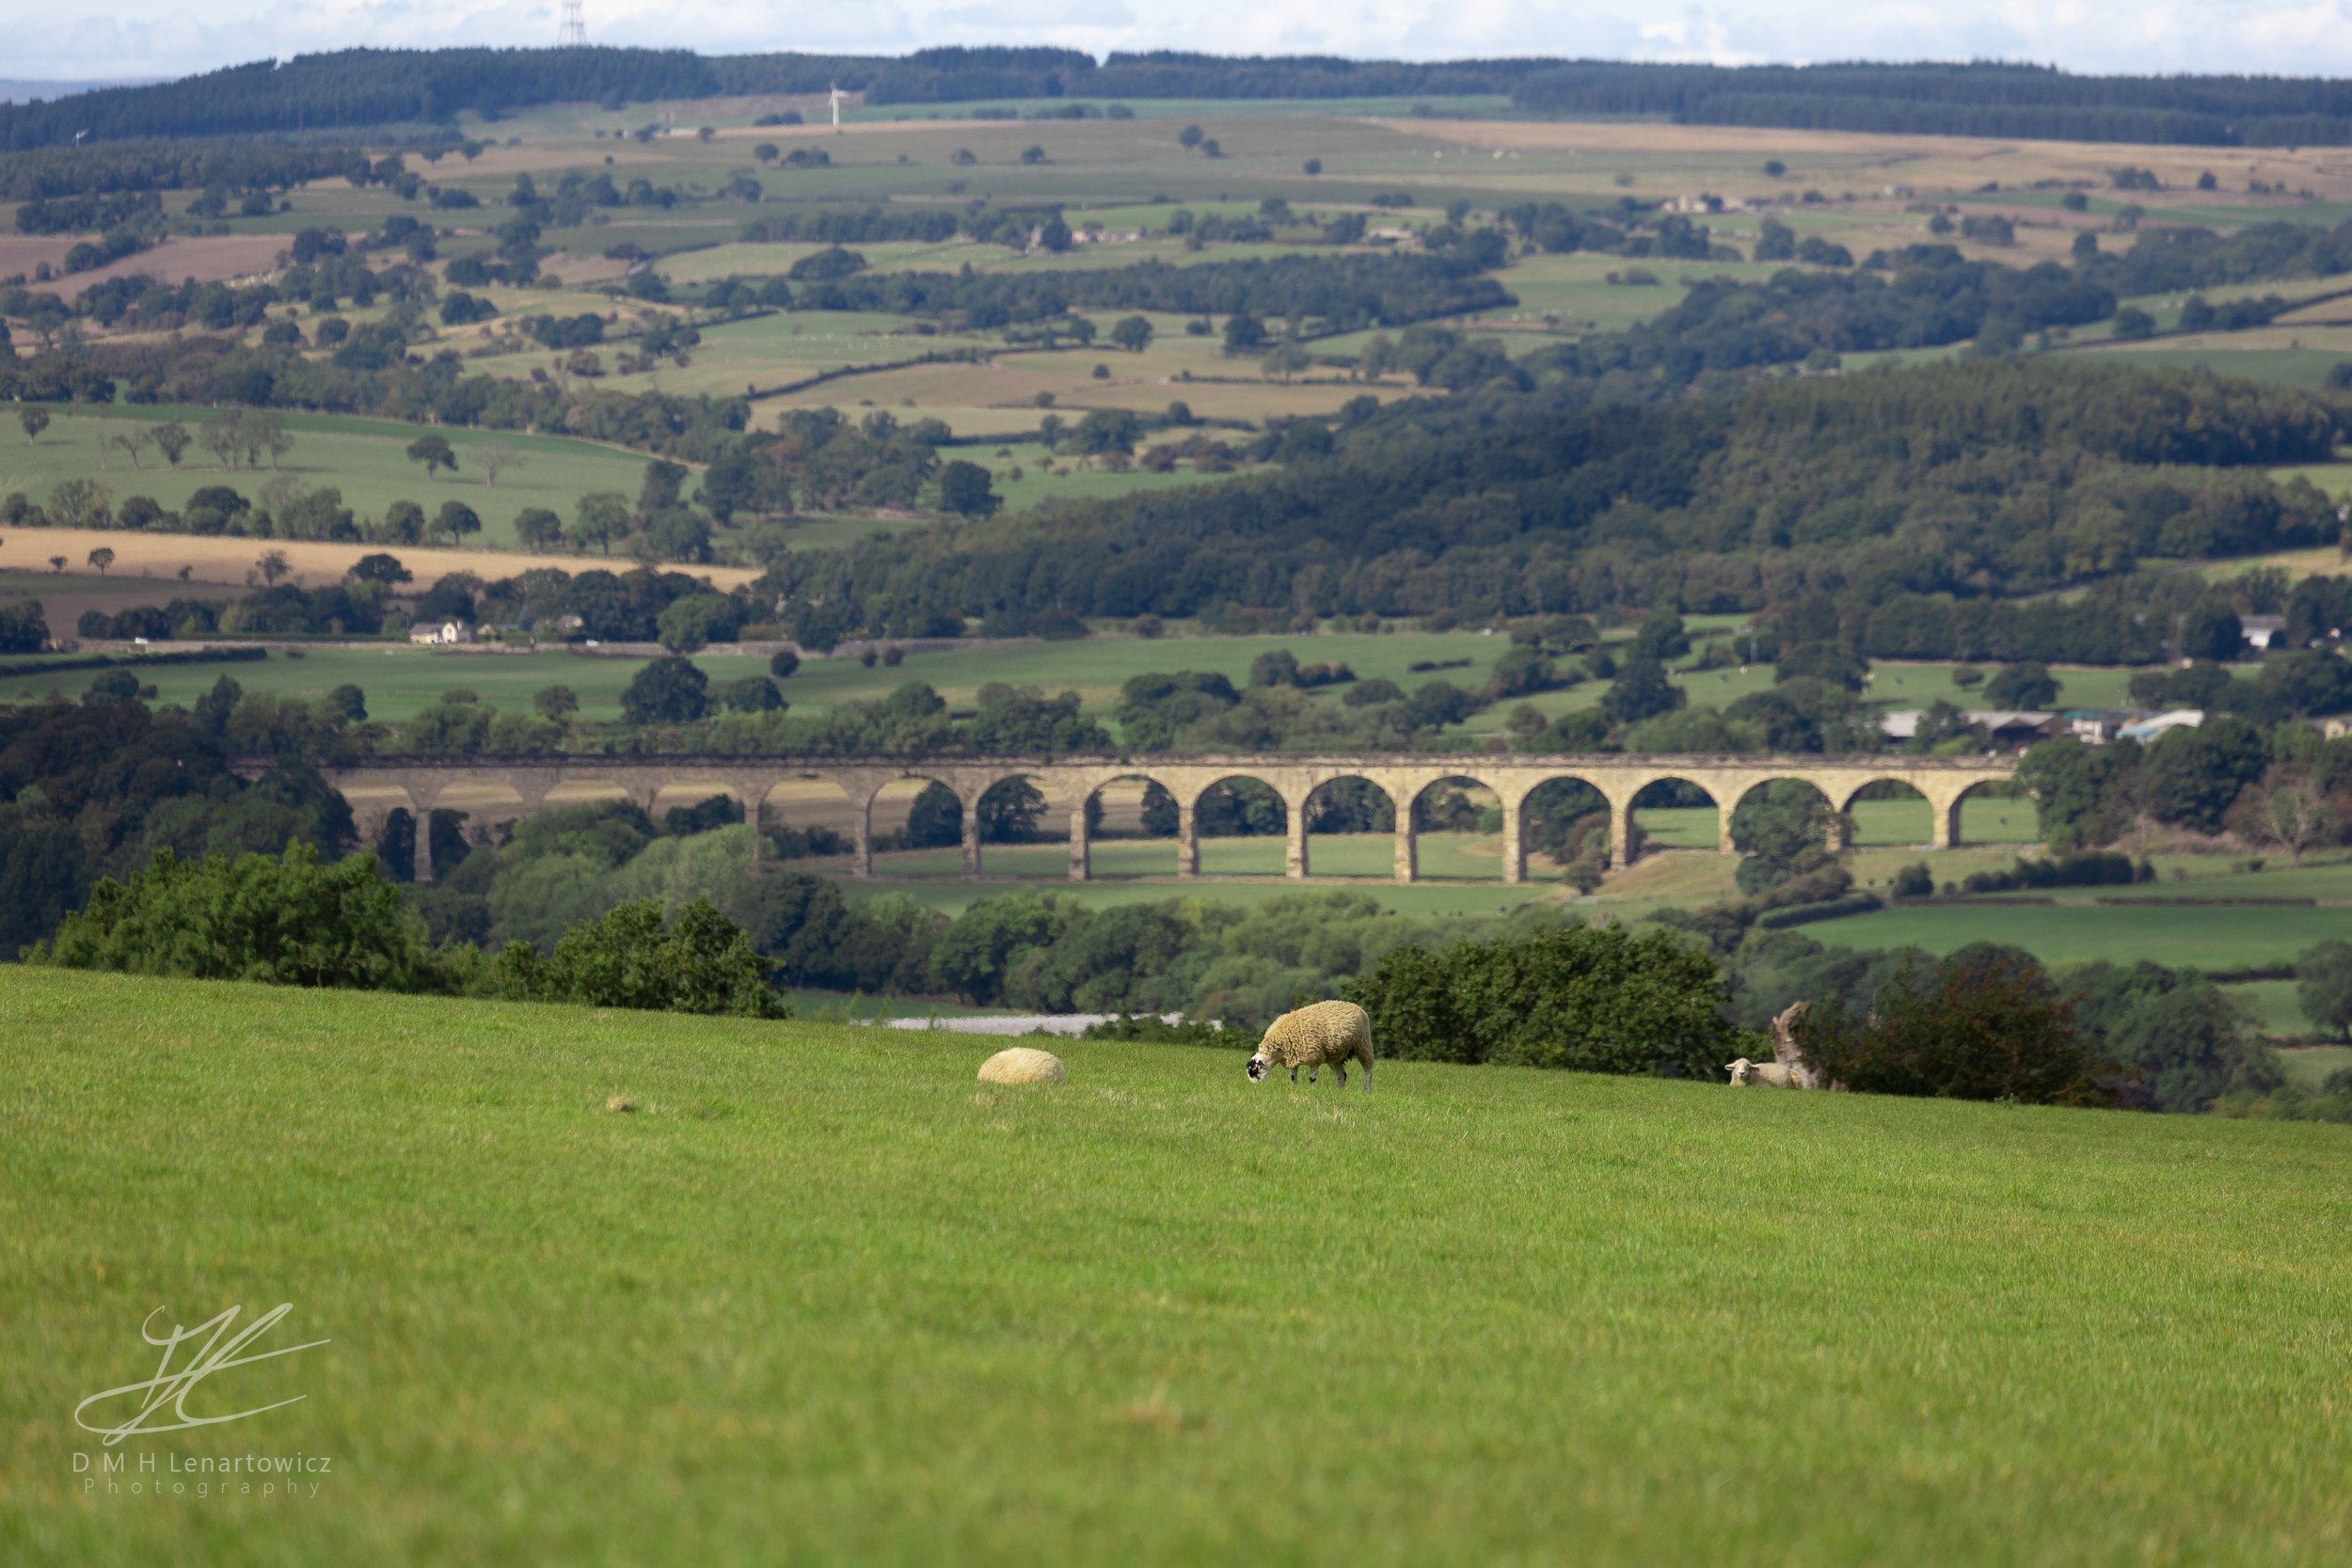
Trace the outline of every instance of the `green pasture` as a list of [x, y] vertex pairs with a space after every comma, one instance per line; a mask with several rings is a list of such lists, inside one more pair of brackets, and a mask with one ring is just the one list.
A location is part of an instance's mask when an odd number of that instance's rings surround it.
[[[2258, 857], [2237, 858], [2219, 856], [2155, 856], [2158, 881], [2096, 891], [2100, 896], [2151, 902], [2188, 898], [2237, 897], [2267, 899], [2306, 898], [2325, 903], [2352, 903], [2352, 863], [2338, 852], [2315, 852], [2298, 868], [2275, 852]], [[2069, 896], [2089, 896], [2079, 890]]]
[[2290, 1080], [2309, 1089], [2318, 1090], [2330, 1075], [2352, 1066], [2352, 1048], [2341, 1045], [2327, 1045], [2288, 1049], [2280, 1052], [2281, 1062]]
[[2133, 365], [2144, 368], [2209, 370], [2216, 373], [2269, 381], [2308, 390], [2323, 389], [2328, 371], [2352, 356], [2352, 327], [2272, 327], [2256, 332], [2208, 334], [2178, 347], [2160, 340], [2150, 345], [2118, 344], [2106, 348], [2095, 345], [2082, 352], [2124, 355]]
[[[1364, 679], [1385, 675], [1407, 686], [1428, 679], [1480, 680], [1507, 645], [1503, 639], [1458, 633], [1340, 634], [1325, 637], [1104, 638], [1076, 642], [1022, 641], [906, 655], [898, 668], [846, 657], [806, 660], [781, 687], [789, 703], [813, 708], [879, 697], [912, 680], [929, 682], [954, 706], [972, 707], [981, 686], [994, 682], [1080, 691], [1089, 709], [1107, 716], [1124, 681], [1136, 673], [1190, 670], [1221, 673], [1242, 684], [1256, 655], [1279, 646], [1307, 662], [1345, 661]], [[389, 645], [312, 648], [294, 660], [277, 651], [264, 662], [232, 667], [246, 689], [320, 696], [345, 682], [368, 692], [372, 717], [398, 719], [437, 702], [451, 688], [470, 689], [494, 705], [521, 705], [551, 683], [573, 687], [589, 719], [619, 719], [619, 698], [643, 660], [553, 651], [462, 653]], [[208, 665], [152, 671], [163, 702], [186, 702], [209, 689], [217, 671]], [[767, 670], [765, 659], [711, 651], [695, 657], [715, 685]], [[1405, 668], [1411, 662], [1468, 657], [1471, 668], [1413, 676]], [[59, 676], [59, 689], [77, 694], [89, 677]]]
[[[797, 311], [774, 313], [705, 326], [701, 342], [687, 352], [691, 364], [683, 369], [665, 359], [658, 369], [628, 375], [607, 374], [600, 384], [616, 389], [736, 397], [754, 388], [764, 390], [843, 368], [893, 362], [968, 348], [1001, 348], [999, 341], [975, 336], [917, 334], [910, 318], [866, 312]], [[548, 353], [485, 362], [505, 373], [519, 375], [565, 356]], [[624, 339], [596, 349], [608, 367], [634, 345]]]
[[991, 470], [996, 494], [1003, 499], [1006, 513], [1019, 512], [1047, 499], [1099, 499], [1143, 492], [1152, 492], [1207, 482], [1221, 476], [1204, 475], [1186, 466], [1157, 474], [1136, 467], [1121, 471], [1089, 467], [1068, 458], [1057, 458], [1038, 442], [1009, 442], [1006, 455], [999, 456], [992, 446], [953, 449], [943, 455], [980, 463]]
[[[1091, 909], [1193, 898], [1250, 908], [1303, 891], [1357, 893], [1406, 918], [1501, 913], [1533, 902], [1572, 898], [1545, 867], [1530, 866], [1537, 880], [1508, 887], [1497, 879], [1493, 859], [1473, 879], [1401, 884], [1386, 879], [1390, 835], [1359, 846], [1342, 835], [1315, 835], [1311, 848], [1316, 876], [1303, 884], [1282, 876], [1284, 844], [1280, 838], [1201, 839], [1202, 876], [1195, 880], [1175, 879], [1173, 840], [1099, 840], [1092, 846], [1093, 880], [1068, 882], [1066, 845], [984, 846], [982, 879], [963, 881], [957, 849], [877, 853], [873, 879], [840, 884], [851, 901], [901, 893], [927, 908], [953, 915], [977, 900], [1018, 890], [1068, 894]], [[1475, 863], [1471, 835], [1422, 835], [1423, 875], [1433, 876], [1432, 860]], [[847, 861], [793, 863], [813, 870], [846, 876]], [[1445, 844], [1431, 843], [1448, 837], [1465, 841], [1453, 856]], [[1601, 900], [1580, 905], [1600, 911]]]
[[[2233, 984], [2224, 989], [2249, 1010], [2265, 1035], [2285, 1038], [2305, 1038], [2314, 1033], [2297, 1000], [2297, 982], [2291, 980], [2265, 980]], [[2299, 1050], [2283, 1058], [2293, 1077], [2306, 1087], [2316, 1089], [2328, 1073], [2340, 1066], [2352, 1065], [2352, 1047], [2324, 1046]]]
[[[1127, 678], [1145, 673], [1192, 671], [1221, 673], [1241, 686], [1259, 654], [1282, 648], [1306, 664], [1343, 662], [1362, 680], [1388, 678], [1407, 690], [1433, 679], [1479, 688], [1508, 647], [1507, 640], [1473, 631], [1279, 636], [1105, 637], [1073, 642], [1019, 641], [905, 654], [898, 667], [846, 657], [807, 659], [782, 688], [788, 702], [808, 709], [881, 697], [910, 680], [930, 683], [956, 708], [974, 706], [980, 688], [993, 682], [1079, 692], [1086, 711], [1107, 721]], [[619, 699], [642, 660], [547, 648], [533, 652], [426, 650], [389, 642], [379, 646], [311, 648], [294, 659], [277, 650], [262, 663], [236, 666], [234, 676], [248, 690], [318, 697], [345, 683], [368, 693], [371, 717], [397, 720], [439, 701], [442, 691], [464, 687], [494, 705], [520, 705], [551, 683], [573, 687], [589, 719], [617, 720]], [[1879, 666], [1870, 695], [1891, 706], [1921, 705], [1935, 695], [1980, 704], [1949, 684], [1948, 666]], [[1773, 683], [1770, 665], [1744, 670], [1677, 672], [1693, 704], [1720, 707]], [[2101, 705], [2121, 701], [2129, 671], [2058, 671], [2069, 703]], [[209, 688], [217, 672], [206, 665], [152, 671], [161, 702], [186, 703]], [[1540, 712], [1558, 713], [1593, 706], [1608, 689], [1607, 682], [1589, 682], [1529, 699]], [[765, 671], [765, 660], [716, 649], [695, 656], [715, 685]], [[23, 675], [0, 684], [0, 697], [80, 692], [89, 677], [70, 673], [52, 681]], [[809, 526], [811, 545], [860, 538], [883, 525], [850, 519]], [[1500, 703], [1470, 716], [1462, 733], [1482, 736], [1501, 732], [1518, 703]], [[1081, 493], [1079, 474], [1033, 481], [1046, 494]], [[1865, 824], [1866, 842], [1882, 830], [1899, 843], [1914, 825], [1889, 818], [1883, 829]], [[1343, 684], [1310, 693], [1315, 704], [1340, 704], [1348, 688]], [[38, 594], [51, 579], [36, 572], [7, 578]], [[573, 571], [598, 563], [596, 558], [560, 558], [552, 563]], [[1414, 672], [1409, 665], [1470, 660], [1459, 668]]]
[[[1068, 100], [1009, 99], [949, 104], [871, 104], [846, 111], [844, 119], [861, 122], [907, 121], [968, 119], [977, 111], [1009, 112], [1024, 116], [1054, 112], [1074, 102], [1106, 108], [1113, 101], [1125, 104], [1138, 120], [1168, 119], [1203, 122], [1217, 119], [1295, 117], [1301, 119], [1409, 116], [1418, 108], [1433, 108], [1450, 117], [1490, 119], [1516, 118], [1508, 95], [1467, 95], [1414, 98], [1375, 96], [1321, 99], [1118, 99], [1115, 95], [1081, 94]], [[1123, 123], [1106, 120], [1075, 122], [1086, 126]], [[1073, 122], [1054, 120], [1038, 122], [1060, 127]]]
[[2049, 963], [2095, 958], [2126, 964], [2145, 959], [2175, 968], [2231, 969], [2286, 962], [2316, 942], [2332, 938], [2352, 939], [2352, 907], [2201, 907], [2197, 905], [2054, 903], [2049, 905], [1963, 901], [1901, 907], [1805, 927], [1805, 933], [1827, 944], [1872, 950], [1910, 945], [1944, 954], [1973, 942], [1992, 942], [2023, 947]]
[[[227, 469], [201, 443], [192, 443], [175, 468], [151, 445], [132, 458], [102, 444], [118, 434], [177, 418], [197, 436], [210, 409], [123, 404], [102, 413], [53, 404], [53, 421], [36, 442], [12, 426], [0, 433], [0, 496], [20, 489], [39, 502], [68, 479], [95, 479], [107, 489], [116, 507], [132, 496], [146, 496], [176, 511], [199, 488], [225, 483], [258, 505], [264, 487], [281, 479], [305, 490], [332, 485], [360, 519], [379, 519], [394, 499], [413, 500], [432, 515], [446, 499], [459, 499], [479, 514], [484, 528], [469, 543], [514, 548], [513, 517], [523, 509], [544, 506], [569, 519], [581, 495], [614, 490], [635, 499], [647, 460], [645, 455], [570, 438], [453, 428], [437, 429], [358, 417], [289, 412], [281, 416], [295, 440], [278, 467]], [[422, 467], [405, 457], [406, 446], [428, 432], [445, 436], [458, 456], [458, 469], [428, 481]], [[479, 467], [481, 451], [501, 444], [523, 455], [523, 464], [501, 471], [493, 488]]]
[[2304, 479], [2325, 494], [2337, 498], [2352, 497], [2352, 462], [2337, 461], [2328, 463], [2288, 466], [2268, 470], [2273, 480], [2283, 484], [2298, 478]]
[[[2352, 1544], [2352, 1432], [2343, 1420], [2352, 1147], [2340, 1127], [1728, 1090], [1714, 1085], [1384, 1062], [1375, 1095], [1247, 1083], [1232, 1051], [1058, 1041], [1066, 1085], [976, 1091], [973, 1070], [996, 1042], [917, 1034], [14, 971], [1, 980], [0, 1308], [14, 1354], [0, 1397], [0, 1540], [13, 1563], [634, 1560], [931, 1563], [1541, 1561], [1603, 1564], [2246, 1562], [2333, 1565]], [[268, 1345], [315, 1347], [215, 1375], [188, 1404], [203, 1415], [299, 1399], [223, 1428], [137, 1435], [112, 1450], [72, 1423], [77, 1402], [154, 1371], [139, 1328], [292, 1306]], [[315, 1497], [147, 1490], [199, 1455], [328, 1456]], [[112, 1495], [72, 1455], [129, 1457]]]
[[[1788, 264], [1698, 261], [1627, 258], [1587, 253], [1522, 257], [1496, 276], [1518, 299], [1518, 307], [1494, 313], [1481, 322], [1556, 314], [1565, 325], [1592, 331], [1616, 331], [1641, 324], [1681, 302], [1698, 281], [1719, 279], [1759, 283], [1787, 269]], [[1654, 284], [1611, 284], [1606, 278], [1612, 274], [1623, 277], [1643, 272], [1657, 279]], [[1532, 340], [1527, 347], [1540, 346], [1541, 340]]]
[[[1940, 699], [1965, 709], [1983, 710], [1995, 705], [1985, 696], [1982, 684], [1966, 690], [1952, 683], [1951, 671], [1967, 666], [1949, 663], [1896, 663], [1881, 661], [1872, 665], [1867, 696], [1869, 701], [1898, 708], [1922, 708]], [[2063, 708], [2128, 707], [2128, 682], [2138, 671], [2126, 667], [2056, 666], [2049, 671], [2059, 686], [2058, 705]], [[1988, 679], [2001, 668], [1997, 661], [1975, 665]]]
[[[1925, 800], [1915, 795], [1908, 799], [1861, 800], [1850, 807], [1855, 827], [1853, 847], [1925, 847], [1932, 841], [1932, 815]], [[1965, 845], [2021, 845], [2039, 841], [2034, 804], [2030, 800], [1970, 796], [1962, 803], [1962, 842]], [[1713, 850], [1719, 848], [1719, 807], [1647, 807], [1635, 811], [1636, 823], [1644, 836], [1660, 848]]]

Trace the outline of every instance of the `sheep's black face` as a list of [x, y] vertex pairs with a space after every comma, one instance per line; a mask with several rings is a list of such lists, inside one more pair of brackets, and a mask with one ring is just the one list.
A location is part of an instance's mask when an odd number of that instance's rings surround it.
[[1265, 1078], [1268, 1070], [1267, 1065], [1263, 1059], [1254, 1057], [1247, 1063], [1246, 1071], [1248, 1080], [1254, 1083], [1262, 1081]]

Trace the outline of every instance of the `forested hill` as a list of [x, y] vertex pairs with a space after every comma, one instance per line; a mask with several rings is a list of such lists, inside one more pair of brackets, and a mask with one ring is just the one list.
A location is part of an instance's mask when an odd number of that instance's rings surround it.
[[580, 47], [544, 49], [353, 50], [238, 66], [170, 83], [95, 90], [54, 102], [0, 106], [0, 150], [138, 138], [306, 135], [358, 128], [421, 130], [447, 125], [460, 110], [490, 114], [553, 102], [634, 103], [725, 95], [818, 93], [835, 84], [874, 103], [951, 103], [1005, 98], [1252, 100], [1511, 95], [1524, 109], [1561, 116], [1651, 116], [1695, 123], [2226, 146], [2336, 145], [2352, 141], [2352, 84], [2318, 78], [2223, 76], [2097, 77], [2036, 67], [1992, 64], [1856, 64], [1727, 68], [1556, 59], [1358, 61], [1324, 56], [1225, 56], [1170, 52], [1111, 55], [1100, 63], [1081, 51], [1049, 48], [939, 48], [893, 58], [778, 53], [705, 57], [685, 50]]
[[796, 556], [792, 612], [803, 631], [838, 636], [859, 627], [913, 635], [940, 609], [1015, 622], [1055, 609], [1089, 616], [1198, 615], [1232, 608], [1319, 614], [1528, 613], [1669, 604], [1692, 610], [1754, 610], [1813, 589], [1992, 596], [2029, 594], [2126, 571], [2142, 556], [2217, 557], [2324, 543], [2336, 535], [2335, 510], [2309, 486], [2278, 487], [2260, 466], [2325, 459], [2337, 435], [2329, 410], [2301, 394], [2193, 372], [1985, 362], [1765, 384], [1736, 399], [1685, 399], [1638, 407], [1596, 405], [1591, 382], [1565, 382], [1528, 395], [1495, 386], [1451, 403], [1405, 404], [1360, 418], [1328, 454], [1240, 482], [1050, 508], [981, 534], [865, 545], [845, 556]]
[[1584, 61], [1530, 73], [1514, 91], [1520, 106], [1559, 116], [1656, 115], [1685, 122], [1788, 128], [2226, 146], [2341, 145], [2352, 138], [2352, 82], [2323, 78], [2230, 76], [2085, 76], [2044, 67], [1983, 62], [1726, 67]]
[[630, 103], [730, 95], [820, 93], [836, 85], [874, 103], [946, 103], [1006, 97], [1293, 98], [1506, 93], [1541, 61], [1361, 62], [1318, 57], [1235, 58], [1167, 53], [1113, 55], [1102, 66], [1085, 53], [1061, 49], [942, 48], [897, 58], [790, 54], [702, 56], [686, 50], [580, 47], [539, 49], [352, 50], [237, 66], [169, 83], [97, 90], [49, 103], [0, 106], [0, 151], [119, 139], [303, 134], [360, 127], [421, 128], [446, 124], [460, 111], [494, 113], [555, 102], [594, 102], [617, 109]]

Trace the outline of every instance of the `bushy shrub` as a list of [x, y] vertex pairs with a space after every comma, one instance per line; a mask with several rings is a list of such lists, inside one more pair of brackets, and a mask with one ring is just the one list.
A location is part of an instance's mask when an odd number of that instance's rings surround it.
[[1912, 960], [1877, 995], [1875, 1006], [1858, 1019], [1836, 1001], [1816, 1008], [1802, 1022], [1799, 1037], [1807, 1061], [1833, 1080], [1857, 1091], [1925, 1097], [2083, 1105], [2107, 1103], [2110, 1096], [2098, 1080], [2099, 1065], [2077, 1033], [2072, 1008], [2038, 961], [2021, 951], [1980, 944], [1928, 965]]
[[2093, 851], [2032, 861], [2020, 857], [2011, 868], [1974, 873], [1963, 881], [1963, 890], [1972, 894], [2066, 887], [2126, 885], [2153, 879], [2153, 867], [2144, 861], [2136, 864], [2128, 856], [2113, 851]]
[[550, 958], [525, 943], [509, 943], [491, 968], [488, 986], [498, 994], [511, 999], [612, 1007], [772, 1019], [790, 1018], [790, 1007], [768, 983], [768, 965], [754, 949], [746, 933], [705, 897], [687, 903], [666, 927], [660, 898], [623, 903], [597, 920], [572, 927], [558, 942]]
[[1720, 1076], [1723, 1063], [1740, 1053], [1739, 1032], [1725, 1021], [1725, 980], [1706, 950], [1676, 931], [1578, 925], [1444, 949], [1399, 948], [1342, 990], [1370, 1012], [1379, 1053], [1392, 1057], [1698, 1077]]
[[159, 851], [127, 885], [102, 879], [84, 910], [64, 919], [53, 942], [30, 951], [35, 960], [70, 968], [184, 977], [338, 988], [411, 990], [437, 988], [442, 977], [424, 944], [422, 924], [404, 909], [398, 888], [385, 880], [373, 855], [359, 855], [322, 867], [308, 844], [295, 844], [276, 858], [256, 853], [184, 861], [167, 849]]

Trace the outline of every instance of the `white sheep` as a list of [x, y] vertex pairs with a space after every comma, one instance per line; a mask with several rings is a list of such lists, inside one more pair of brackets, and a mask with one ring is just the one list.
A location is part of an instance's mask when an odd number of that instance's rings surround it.
[[1279, 1016], [1268, 1028], [1246, 1069], [1250, 1082], [1263, 1081], [1274, 1067], [1288, 1067], [1295, 1085], [1300, 1066], [1308, 1068], [1310, 1085], [1315, 1084], [1317, 1071], [1322, 1065], [1332, 1065], [1342, 1088], [1345, 1084], [1345, 1065], [1350, 1058], [1362, 1064], [1364, 1092], [1369, 1095], [1375, 1057], [1368, 1014], [1358, 1004], [1327, 1000]]
[[1730, 1084], [1735, 1086], [1756, 1085], [1803, 1089], [1817, 1089], [1825, 1086], [1820, 1072], [1805, 1064], [1794, 1036], [1795, 1023], [1810, 1009], [1807, 1002], [1801, 1001], [1791, 1005], [1772, 1022], [1775, 1060], [1770, 1063], [1758, 1063], [1742, 1056], [1726, 1065]]

